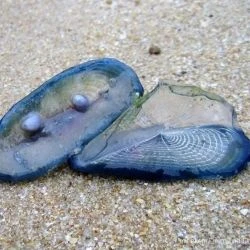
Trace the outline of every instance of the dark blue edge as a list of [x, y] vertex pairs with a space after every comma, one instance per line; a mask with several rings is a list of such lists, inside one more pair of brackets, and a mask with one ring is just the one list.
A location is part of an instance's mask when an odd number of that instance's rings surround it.
[[[235, 163], [232, 168], [227, 171], [221, 172], [208, 172], [200, 171], [199, 175], [188, 171], [182, 171], [180, 175], [178, 176], [165, 175], [163, 170], [164, 166], [160, 169], [154, 172], [139, 170], [130, 165], [130, 168], [124, 167], [114, 169], [107, 166], [103, 163], [91, 164], [82, 168], [81, 168], [80, 164], [78, 167], [78, 160], [77, 155], [70, 158], [68, 162], [73, 170], [87, 174], [98, 175], [104, 177], [116, 176], [119, 179], [139, 179], [149, 181], [172, 181], [194, 179], [205, 179], [209, 180], [216, 179], [223, 179], [235, 176], [245, 168], [246, 168], [250, 159], [250, 141], [241, 129], [237, 128], [233, 128], [237, 132], [238, 138], [242, 146], [242, 150], [240, 155]], [[208, 128], [222, 129], [226, 127], [217, 125], [211, 125], [209, 126], [200, 126], [205, 128], [210, 127]]]
[[[97, 70], [105, 72], [109, 72], [111, 74], [119, 74], [123, 71], [127, 71], [127, 74], [133, 79], [132, 83], [134, 86], [134, 91], [139, 93], [142, 97], [144, 90], [137, 75], [133, 69], [129, 66], [122, 62], [116, 59], [112, 58], [103, 58], [101, 59], [91, 60], [87, 62], [74, 66], [65, 70], [46, 81], [39, 87], [33, 91], [28, 95], [19, 101], [10, 108], [8, 112], [4, 115], [0, 121], [0, 133], [3, 131], [11, 119], [13, 115], [23, 112], [28, 105], [34, 105], [39, 102], [48, 89], [54, 87], [62, 79], [66, 77], [71, 76], [80, 72], [85, 71]], [[34, 100], [34, 103], [30, 104], [30, 100]]]
[[8, 175], [0, 173], [0, 181], [7, 182], [15, 183], [23, 181], [31, 181], [37, 179], [37, 178], [47, 174], [55, 169], [67, 161], [67, 157], [69, 156], [65, 155], [67, 156], [61, 157], [61, 158], [51, 162], [51, 163], [47, 165], [43, 168], [37, 170], [20, 176], [18, 175]]
[[[46, 93], [47, 89], [57, 84], [58, 81], [65, 77], [76, 74], [82, 71], [98, 70], [105, 72], [117, 72], [117, 74], [123, 71], [127, 71], [133, 81], [132, 82], [134, 86], [134, 91], [139, 93], [142, 97], [144, 90], [137, 75], [133, 69], [127, 65], [113, 58], [104, 58], [102, 59], [92, 60], [76, 66], [69, 68], [53, 77], [44, 83], [24, 98], [15, 104], [11, 108], [2, 119], [0, 122], [0, 133], [4, 128], [6, 123], [11, 119], [12, 115], [21, 111], [25, 109], [26, 105], [29, 105], [29, 101], [35, 98], [41, 98], [45, 92]], [[71, 157], [71, 152], [69, 152], [62, 157], [41, 168], [36, 171], [21, 176], [15, 175], [8, 175], [0, 173], [0, 180], [12, 182], [27, 181], [33, 180], [37, 178], [50, 172], [64, 163], [66, 163], [68, 158]], [[119, 111], [118, 114], [115, 114], [107, 120], [101, 124], [98, 131], [93, 134], [89, 134], [84, 140], [80, 139], [76, 145], [83, 147], [91, 140], [95, 137], [102, 132], [119, 117], [120, 113]], [[103, 69], [103, 67], [107, 67], [105, 71]], [[109, 71], [111, 67], [114, 71]], [[126, 107], [122, 112], [123, 112], [128, 108]]]
[[[53, 161], [46, 165], [42, 168], [38, 169], [35, 171], [20, 175], [11, 175], [1, 174], [0, 172], [0, 180], [3, 181], [7, 181], [15, 183], [17, 182], [24, 181], [30, 181], [35, 179], [52, 171], [64, 163], [67, 163], [67, 161], [71, 156], [72, 158], [72, 151], [68, 152], [63, 156]], [[99, 129], [94, 133], [90, 133], [86, 136], [82, 136], [79, 140], [75, 145], [75, 147], [83, 147], [99, 134], [105, 131], [105, 129], [117, 119], [120, 115], [120, 111], [116, 113], [111, 114], [113, 115], [108, 117], [103, 121], [100, 121]], [[128, 108], [126, 107], [121, 111], [123, 112]]]

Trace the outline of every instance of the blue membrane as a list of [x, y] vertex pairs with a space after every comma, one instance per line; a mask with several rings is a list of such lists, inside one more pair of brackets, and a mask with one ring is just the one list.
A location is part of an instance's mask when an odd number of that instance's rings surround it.
[[153, 91], [140, 98], [107, 129], [95, 138], [84, 147], [81, 153], [72, 157], [69, 162], [72, 168], [80, 172], [103, 175], [112, 175], [124, 178], [154, 180], [158, 181], [165, 180], [173, 180], [194, 178], [209, 179], [225, 178], [236, 174], [245, 167], [250, 159], [250, 144], [249, 140], [237, 124], [236, 115], [232, 106], [219, 96], [193, 86], [180, 86], [161, 83]]
[[[7, 112], [0, 122], [0, 180], [7, 181], [18, 181], [34, 179], [52, 170], [67, 160], [70, 156], [75, 154], [80, 151], [83, 146], [103, 131], [118, 117], [129, 107], [136, 97], [143, 95], [143, 88], [135, 72], [127, 65], [115, 59], [109, 58], [94, 60], [75, 66], [64, 71], [53, 77], [16, 104]], [[28, 134], [20, 129], [20, 122], [24, 116], [34, 111], [40, 113], [44, 120], [44, 128], [36, 133], [32, 134]], [[91, 104], [86, 112], [79, 112], [72, 107], [70, 100], [76, 94], [84, 95], [88, 97]]]
[[229, 127], [215, 125], [210, 126], [201, 126], [176, 129], [166, 129], [160, 126], [157, 126], [114, 133], [107, 138], [103, 137], [93, 141], [83, 150], [82, 154], [72, 157], [70, 162], [73, 169], [86, 173], [97, 174], [105, 176], [110, 175], [124, 178], [135, 179], [142, 179], [156, 181], [178, 180], [194, 178], [207, 179], [215, 179], [229, 177], [236, 174], [244, 168], [249, 160], [250, 154], [250, 141], [241, 130]]

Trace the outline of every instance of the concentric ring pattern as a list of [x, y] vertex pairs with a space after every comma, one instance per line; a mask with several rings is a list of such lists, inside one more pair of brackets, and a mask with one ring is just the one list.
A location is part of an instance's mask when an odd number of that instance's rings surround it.
[[[250, 152], [249, 141], [240, 130], [233, 128], [214, 125], [216, 126], [207, 126], [191, 127], [180, 129], [163, 130], [152, 137], [143, 138], [141, 137], [137, 140], [135, 132], [132, 144], [128, 139], [127, 145], [123, 142], [123, 147], [115, 151], [109, 151], [110, 147], [115, 148], [112, 144], [107, 143], [105, 147], [96, 157], [85, 163], [83, 159], [75, 162], [80, 170], [93, 173], [97, 172], [107, 174], [111, 173], [123, 177], [130, 177], [154, 179], [167, 179], [190, 178], [194, 177], [205, 178], [227, 177], [236, 174], [243, 166]], [[127, 138], [131, 138], [128, 132]], [[108, 140], [113, 142], [116, 140]]]

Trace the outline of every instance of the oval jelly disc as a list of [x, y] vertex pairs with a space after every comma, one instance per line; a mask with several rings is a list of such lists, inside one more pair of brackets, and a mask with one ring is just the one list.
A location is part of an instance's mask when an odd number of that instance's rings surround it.
[[[109, 58], [105, 58], [87, 62], [68, 69], [50, 79], [37, 89], [13, 106], [2, 119], [0, 123], [0, 179], [15, 181], [32, 179], [48, 172], [67, 160], [69, 156], [73, 155], [77, 152], [87, 143], [103, 131], [123, 112], [128, 108], [138, 95], [143, 95], [143, 88], [135, 72], [127, 65], [115, 59]], [[23, 118], [32, 112], [39, 113], [43, 119], [43, 128], [31, 134], [26, 131], [20, 125]], [[72, 104], [72, 97], [78, 95], [88, 97], [89, 104], [88, 108], [82, 112]], [[27, 124], [32, 128], [36, 125], [32, 119]]]

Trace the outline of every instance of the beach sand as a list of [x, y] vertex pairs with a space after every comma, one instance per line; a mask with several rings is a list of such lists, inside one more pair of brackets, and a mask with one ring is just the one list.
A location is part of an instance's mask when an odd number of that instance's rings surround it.
[[[213, 0], [209, 1], [201, 0], [139, 0], [119, 1], [64, 0], [60, 1], [38, 0], [1, 0], [0, 5], [0, 116], [4, 115], [12, 105], [49, 78], [67, 68], [90, 59], [104, 57], [115, 57], [133, 67], [138, 74], [146, 90], [151, 90], [161, 79], [182, 84], [199, 86], [222, 96], [236, 108], [239, 122], [246, 134], [250, 137], [250, 64], [249, 60], [250, 34], [249, 14], [250, 4], [248, 0]], [[153, 183], [96, 177], [75, 173], [66, 166], [62, 166], [59, 170], [32, 182], [15, 184], [0, 183], [0, 249], [178, 249], [250, 249], [250, 174], [249, 167], [233, 179], [212, 181], [199, 181], [195, 180], [166, 183]], [[148, 53], [151, 46], [159, 46], [158, 55]]]

